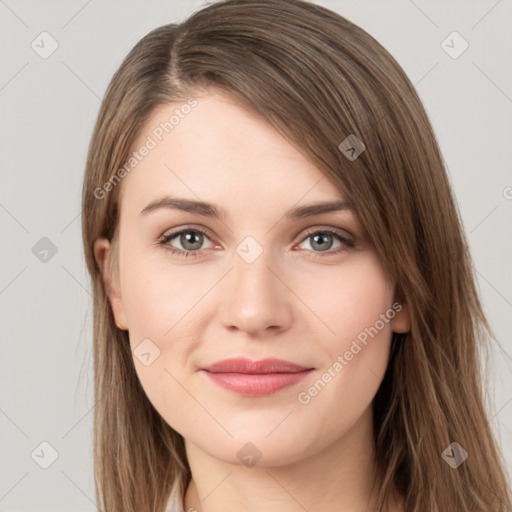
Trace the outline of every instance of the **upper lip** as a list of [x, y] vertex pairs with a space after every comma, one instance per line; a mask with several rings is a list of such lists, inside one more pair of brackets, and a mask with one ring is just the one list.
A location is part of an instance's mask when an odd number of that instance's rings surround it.
[[311, 369], [311, 368], [287, 361], [273, 358], [268, 358], [255, 361], [245, 358], [232, 358], [219, 361], [201, 369], [214, 373], [231, 373], [254, 374], [287, 373], [295, 373]]

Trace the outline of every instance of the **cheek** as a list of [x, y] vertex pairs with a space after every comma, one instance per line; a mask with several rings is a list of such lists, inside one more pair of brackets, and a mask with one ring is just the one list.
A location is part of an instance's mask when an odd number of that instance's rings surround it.
[[[198, 303], [207, 290], [207, 283], [202, 284], [201, 279], [194, 279], [194, 275], [191, 271], [183, 270], [190, 267], [175, 266], [174, 270], [166, 261], [165, 257], [152, 257], [141, 252], [132, 254], [126, 258], [124, 268], [121, 273], [123, 300], [130, 332], [135, 338], [142, 336], [161, 340], [170, 336], [175, 326], [184, 327], [182, 322]], [[195, 276], [199, 275], [198, 271]]]
[[330, 353], [338, 352], [344, 348], [348, 349], [352, 340], [356, 339], [361, 334], [360, 338], [364, 338], [364, 333], [378, 322], [378, 330], [383, 332], [384, 336], [390, 334], [391, 330], [389, 322], [382, 323], [380, 315], [386, 313], [392, 305], [394, 292], [392, 284], [386, 277], [380, 264], [373, 253], [360, 254], [350, 263], [336, 271], [331, 268], [327, 276], [317, 281], [319, 285], [309, 291], [309, 301], [314, 311], [328, 329], [321, 329], [325, 336], [325, 341], [324, 345]]
[[343, 411], [342, 417], [334, 413], [324, 417], [324, 428], [334, 433], [339, 431], [341, 422], [346, 427], [358, 417], [370, 404], [379, 386], [388, 364], [390, 344], [392, 334], [391, 321], [395, 314], [393, 307], [393, 287], [373, 254], [358, 257], [357, 265], [348, 266], [338, 273], [331, 272], [330, 279], [323, 281], [325, 285], [322, 292], [309, 293], [316, 312], [328, 329], [321, 328], [322, 335], [318, 337], [318, 345], [323, 354], [322, 366], [316, 373], [315, 377], [307, 382], [299, 391], [297, 397], [306, 414], [321, 415], [326, 411]]
[[183, 419], [191, 415], [197, 415], [197, 405], [190, 397], [186, 390], [190, 388], [189, 355], [199, 337], [197, 323], [189, 321], [194, 318], [194, 308], [206, 291], [202, 289], [201, 282], [191, 283], [190, 272], [180, 272], [179, 266], [173, 272], [161, 261], [141, 253], [132, 252], [125, 260], [121, 272], [121, 280], [123, 299], [129, 330], [129, 337], [135, 369], [141, 384], [148, 398], [157, 411], [175, 428], [181, 430]]
[[[120, 275], [123, 303], [129, 328], [129, 336], [135, 367], [142, 385], [155, 406], [167, 396], [179, 396], [180, 400], [186, 397], [177, 381], [186, 387], [192, 371], [190, 355], [198, 346], [204, 326], [204, 321], [200, 319], [201, 308], [206, 302], [208, 292], [219, 278], [211, 271], [205, 273], [191, 265], [181, 266], [171, 262], [160, 251], [126, 250], [130, 244], [127, 236], [124, 257], [121, 261]], [[149, 353], [155, 361], [145, 367], [143, 358], [139, 358], [140, 353]]]

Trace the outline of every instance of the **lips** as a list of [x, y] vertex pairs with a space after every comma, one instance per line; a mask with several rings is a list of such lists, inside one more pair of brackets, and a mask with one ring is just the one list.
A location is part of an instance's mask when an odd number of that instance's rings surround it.
[[233, 358], [220, 361], [201, 369], [214, 373], [230, 373], [253, 374], [288, 373], [295, 373], [310, 369], [312, 368], [303, 366], [291, 362], [278, 359], [270, 358], [254, 361], [244, 358]]
[[240, 394], [253, 396], [268, 395], [298, 383], [315, 369], [290, 362], [276, 359], [266, 359], [254, 361], [244, 358], [225, 359], [200, 370], [213, 382], [224, 389]]

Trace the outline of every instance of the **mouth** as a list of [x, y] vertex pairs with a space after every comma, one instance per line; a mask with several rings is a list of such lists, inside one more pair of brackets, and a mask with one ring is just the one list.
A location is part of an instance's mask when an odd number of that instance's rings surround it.
[[208, 377], [210, 381], [223, 388], [239, 394], [253, 396], [269, 395], [296, 384], [301, 381], [315, 369], [290, 362], [276, 359], [266, 359], [254, 362], [244, 358], [224, 359], [200, 370]]

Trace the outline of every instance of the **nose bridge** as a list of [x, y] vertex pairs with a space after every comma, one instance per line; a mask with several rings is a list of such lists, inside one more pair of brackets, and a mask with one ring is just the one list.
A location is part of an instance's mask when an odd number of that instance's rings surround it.
[[223, 324], [227, 327], [236, 327], [244, 331], [264, 331], [267, 327], [282, 328], [289, 321], [290, 317], [289, 305], [284, 286], [274, 274], [276, 272], [271, 249], [265, 249], [253, 237], [247, 237], [236, 249], [236, 253], [233, 257], [233, 269], [226, 284], [221, 316]]
[[[264, 298], [271, 295], [269, 288], [275, 288], [275, 283], [271, 282], [276, 279], [272, 272], [268, 269], [273, 267], [270, 258], [270, 251], [266, 251], [265, 253], [260, 255], [253, 261], [249, 262], [237, 255], [234, 259], [233, 279], [235, 288], [235, 292], [239, 292], [239, 299], [246, 295], [250, 298]], [[257, 291], [257, 296], [252, 293]]]

